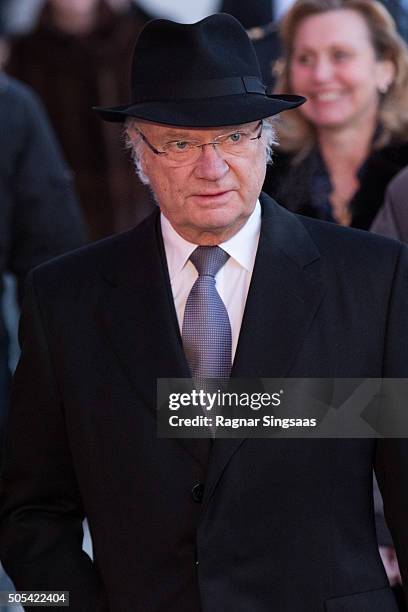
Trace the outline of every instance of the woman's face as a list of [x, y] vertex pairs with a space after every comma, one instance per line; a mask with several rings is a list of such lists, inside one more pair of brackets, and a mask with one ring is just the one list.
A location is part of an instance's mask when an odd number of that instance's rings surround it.
[[349, 9], [340, 9], [306, 17], [298, 26], [295, 34], [290, 72], [291, 89], [295, 92], [305, 96], [309, 99], [300, 109], [305, 118], [318, 128], [340, 128], [352, 125], [358, 126], [377, 112], [380, 89], [384, 90], [391, 84], [394, 73], [394, 67], [391, 61], [377, 61], [370, 37], [370, 33], [364, 18], [356, 11]]
[[90, 12], [95, 10], [100, 0], [51, 0], [51, 4], [55, 10], [67, 11], [76, 13], [81, 14], [87, 14]]

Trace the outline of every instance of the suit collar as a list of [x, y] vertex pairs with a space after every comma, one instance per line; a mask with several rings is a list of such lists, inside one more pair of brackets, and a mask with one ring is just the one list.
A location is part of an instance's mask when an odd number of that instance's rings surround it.
[[320, 280], [320, 256], [317, 248], [299, 218], [279, 206], [267, 196], [262, 194], [261, 202], [263, 211], [261, 232], [257, 254], [231, 377], [278, 377], [287, 376], [301, 344], [322, 297], [323, 289]]

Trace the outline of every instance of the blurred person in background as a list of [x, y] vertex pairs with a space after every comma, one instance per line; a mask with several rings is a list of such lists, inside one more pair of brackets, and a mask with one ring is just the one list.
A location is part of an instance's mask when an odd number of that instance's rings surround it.
[[[9, 272], [16, 276], [19, 303], [22, 297], [24, 278], [30, 269], [51, 258], [82, 245], [85, 241], [85, 230], [73, 188], [71, 174], [62, 158], [55, 138], [41, 103], [29, 88], [9, 77], [0, 69], [0, 275]], [[6, 414], [10, 373], [8, 366], [8, 338], [2, 314], [0, 312], [0, 437], [3, 437]], [[0, 66], [6, 56], [8, 47], [3, 34], [0, 30]], [[0, 283], [0, 300], [3, 292], [2, 277]]]
[[6, 68], [9, 73], [31, 85], [43, 100], [68, 162], [74, 172], [75, 184], [92, 239], [99, 238], [133, 226], [151, 211], [153, 206], [149, 191], [130, 170], [131, 163], [118, 136], [118, 126], [100, 125], [91, 108], [94, 103], [103, 105], [108, 101], [126, 98], [128, 91], [129, 58], [135, 36], [148, 17], [144, 12], [131, 8], [130, 3], [116, 0], [116, 10], [107, 2], [99, 0], [50, 0], [44, 4], [34, 31], [14, 39]]
[[406, 45], [396, 31], [395, 24], [384, 6], [374, 0], [298, 0], [288, 12], [282, 22], [281, 31], [285, 52], [277, 87], [305, 95], [309, 102], [279, 123], [280, 146], [267, 175], [264, 190], [292, 211], [345, 225], [368, 229], [381, 205], [388, 182], [408, 161], [408, 54]]
[[406, 242], [408, 242], [408, 167], [406, 167], [391, 181], [387, 189], [384, 204], [381, 208], [376, 217], [371, 228], [373, 232], [379, 234]]
[[[85, 243], [85, 227], [73, 188], [71, 174], [62, 158], [56, 140], [41, 103], [29, 88], [7, 76], [1, 69], [7, 55], [8, 48], [4, 35], [4, 22], [0, 19], [0, 304], [4, 299], [4, 273], [10, 273], [15, 276], [19, 304], [23, 294], [24, 279], [30, 269], [45, 261]], [[0, 311], [0, 464], [2, 464], [2, 448], [8, 409], [9, 390], [11, 377], [9, 365], [10, 335], [5, 321], [10, 305], [3, 302]], [[0, 591], [9, 591], [14, 588], [0, 566]], [[22, 610], [18, 605], [4, 607], [0, 605], [0, 610]]]

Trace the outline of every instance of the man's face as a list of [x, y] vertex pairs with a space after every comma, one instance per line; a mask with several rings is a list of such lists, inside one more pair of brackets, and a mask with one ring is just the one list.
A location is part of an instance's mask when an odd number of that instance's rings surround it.
[[[266, 167], [266, 153], [264, 140], [260, 138], [251, 140], [243, 153], [239, 155], [224, 152], [219, 146], [208, 145], [196, 150], [197, 157], [193, 162], [181, 165], [173, 161], [166, 155], [156, 155], [144, 142], [142, 146], [141, 161], [143, 170], [149, 181], [161, 210], [178, 233], [187, 240], [196, 244], [213, 245], [226, 241], [244, 225], [254, 208], [264, 180]], [[159, 150], [165, 149], [169, 142], [177, 143], [177, 147], [184, 148], [186, 142], [207, 143], [220, 136], [231, 135], [232, 141], [240, 137], [235, 134], [241, 132], [255, 137], [259, 132], [259, 122], [229, 127], [196, 129], [172, 127], [139, 121], [138, 127], [150, 143]]]

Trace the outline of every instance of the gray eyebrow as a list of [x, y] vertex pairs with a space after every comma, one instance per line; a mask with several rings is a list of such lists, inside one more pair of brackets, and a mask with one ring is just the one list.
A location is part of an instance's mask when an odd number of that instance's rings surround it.
[[[190, 141], [194, 142], [199, 139], [189, 134], [183, 134], [185, 133], [179, 135], [178, 133], [171, 135], [167, 133], [163, 135], [164, 144], [168, 144], [170, 142], [186, 141]], [[212, 138], [218, 138], [218, 136], [223, 136], [226, 134], [230, 134], [243, 129], [247, 124], [244, 123], [240, 125], [233, 125], [225, 127], [220, 126], [220, 131], [217, 131], [217, 134]]]
[[[173, 133], [165, 132], [163, 135], [163, 140], [167, 140], [167, 142], [172, 142], [180, 140], [196, 140], [197, 138], [190, 134], [186, 134], [185, 132], [179, 132]], [[241, 125], [225, 126], [226, 127], [220, 126], [219, 131], [217, 129], [217, 133], [215, 137], [223, 134], [232, 132], [235, 130], [240, 130], [244, 128], [247, 124], [239, 124]]]

